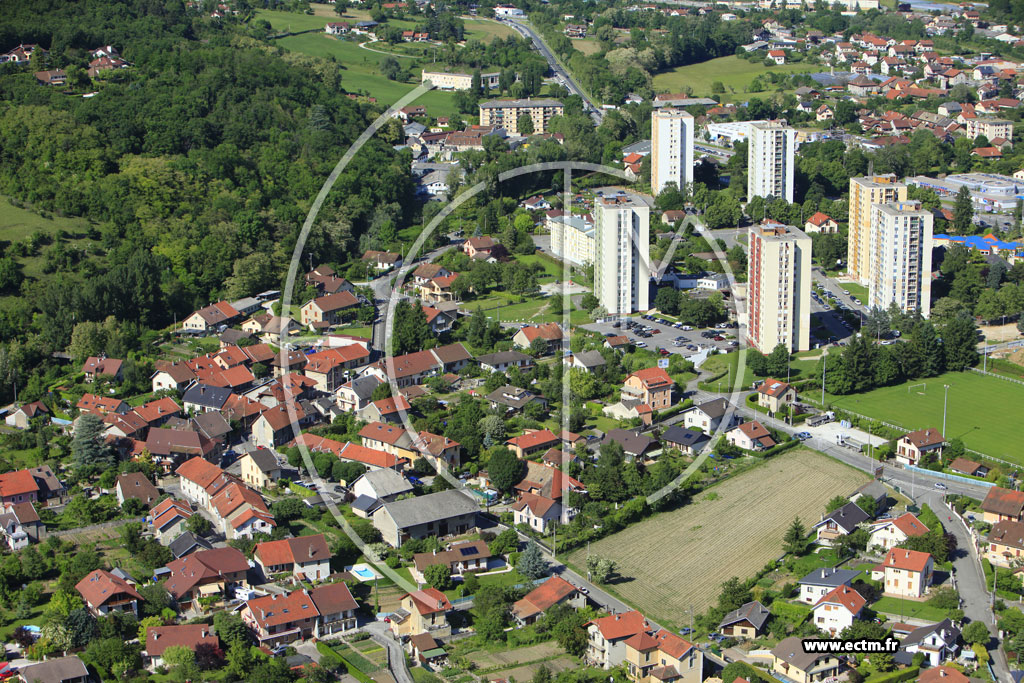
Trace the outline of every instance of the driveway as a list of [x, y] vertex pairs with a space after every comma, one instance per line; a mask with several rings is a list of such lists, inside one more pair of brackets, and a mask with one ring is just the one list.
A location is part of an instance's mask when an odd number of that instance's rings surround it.
[[385, 623], [375, 621], [366, 624], [364, 628], [377, 643], [385, 647], [389, 653], [389, 669], [397, 683], [414, 683], [412, 676], [407, 667], [403, 648], [393, 637], [390, 630]]

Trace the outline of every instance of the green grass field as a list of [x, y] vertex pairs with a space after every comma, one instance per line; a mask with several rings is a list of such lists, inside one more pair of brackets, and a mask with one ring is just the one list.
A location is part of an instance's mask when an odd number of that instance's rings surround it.
[[[539, 264], [543, 269], [543, 275], [539, 275], [542, 281], [547, 277], [556, 280], [562, 280], [566, 273], [566, 270], [563, 265], [553, 259], [538, 253], [526, 255], [520, 254], [513, 256], [517, 261], [526, 265]], [[571, 269], [568, 271], [571, 276]]]
[[503, 39], [509, 36], [518, 36], [517, 32], [509, 26], [496, 21], [480, 18], [461, 17], [464, 23], [465, 30], [464, 39], [469, 40], [475, 39], [487, 43], [495, 38], [499, 38]]
[[[387, 80], [380, 72], [380, 62], [389, 56], [361, 48], [355, 41], [339, 40], [321, 33], [285, 37], [274, 42], [282, 47], [295, 52], [323, 58], [335, 57], [342, 68], [342, 87], [348, 92], [365, 92], [376, 98], [379, 103], [391, 105], [414, 88], [415, 84]], [[423, 95], [415, 102], [426, 106], [429, 116], [450, 115], [456, 113], [452, 93], [434, 90]], [[395, 54], [404, 66], [408, 66], [413, 58]]]
[[[814, 66], [801, 63], [767, 67], [760, 63], [753, 63], [735, 56], [728, 56], [682, 67], [656, 75], [654, 79], [655, 90], [662, 91], [681, 92], [684, 87], [691, 87], [694, 96], [712, 96], [723, 101], [727, 101], [733, 98], [747, 98], [744, 88], [751, 83], [756, 76], [763, 73], [785, 73], [812, 72], [816, 70]], [[711, 87], [714, 81], [720, 81], [726, 88], [726, 93], [712, 94]]]
[[946, 439], [961, 438], [966, 446], [988, 455], [1024, 464], [1024, 456], [1016, 447], [1016, 421], [1008, 418], [1007, 409], [1024, 404], [1024, 386], [1014, 383], [970, 372], [945, 374], [922, 381], [918, 380], [895, 386], [878, 389], [862, 394], [846, 396], [827, 396], [827, 400], [835, 406], [898, 425], [909, 430], [928, 427], [941, 429], [943, 421], [944, 384], [950, 385], [948, 396]]
[[329, 21], [341, 21], [340, 18], [321, 15], [310, 15], [294, 12], [267, 10], [256, 10], [254, 21], [266, 20], [275, 31], [281, 31], [296, 32], [323, 28]]
[[0, 239], [10, 242], [15, 242], [30, 236], [33, 232], [40, 231], [51, 235], [62, 229], [74, 234], [80, 234], [89, 227], [87, 222], [81, 219], [63, 218], [45, 218], [29, 210], [13, 206], [6, 197], [0, 196]]
[[577, 39], [573, 39], [571, 40], [573, 47], [588, 56], [599, 52], [601, 48], [599, 43], [596, 38], [588, 37], [589, 38]]
[[[725, 354], [717, 354], [707, 359], [701, 367], [703, 371], [716, 375], [720, 373], [727, 373], [721, 377], [721, 391], [730, 391], [734, 382], [739, 360], [739, 351]], [[794, 357], [791, 362], [790, 380], [794, 380], [809, 375], [819, 361], [819, 357], [809, 358]], [[753, 382], [758, 379], [746, 366], [740, 389], [747, 389], [751, 387]], [[717, 391], [720, 382], [716, 379], [711, 382], [702, 382], [702, 388]], [[783, 376], [775, 379], [785, 380], [787, 377]]]
[[871, 606], [872, 610], [890, 615], [917, 618], [935, 622], [939, 622], [946, 618], [946, 611], [925, 603], [893, 597], [883, 597]]

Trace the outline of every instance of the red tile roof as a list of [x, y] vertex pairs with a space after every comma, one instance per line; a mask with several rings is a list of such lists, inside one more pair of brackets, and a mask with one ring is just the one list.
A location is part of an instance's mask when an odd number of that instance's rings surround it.
[[535, 431], [516, 437], [507, 440], [506, 443], [523, 450], [529, 450], [546, 445], [552, 446], [560, 444], [560, 439], [549, 430], [544, 429]]
[[225, 574], [248, 571], [249, 565], [244, 554], [231, 546], [206, 550], [201, 550], [169, 563], [166, 567], [172, 572], [164, 586], [172, 596], [179, 599], [198, 585], [221, 580]]
[[663, 368], [657, 367], [652, 368], [648, 368], [634, 372], [626, 378], [627, 382], [630, 377], [637, 377], [648, 391], [652, 390], [663, 389], [674, 385], [674, 381]]
[[822, 597], [815, 605], [815, 607], [826, 603], [833, 604], [838, 604], [846, 608], [852, 615], [856, 616], [868, 601], [855, 590], [845, 584], [837, 587]]
[[562, 339], [564, 334], [558, 324], [552, 322], [534, 326], [529, 326], [523, 327], [520, 331], [524, 336], [528, 343], [539, 337], [549, 341], [558, 341]]
[[0, 497], [6, 498], [12, 496], [38, 493], [39, 487], [31, 473], [26, 469], [0, 474]]
[[909, 441], [918, 448], [925, 448], [940, 445], [945, 441], [942, 434], [933, 429], [925, 429], [907, 433], [902, 438]]
[[246, 603], [246, 607], [252, 614], [254, 619], [261, 628], [268, 630], [273, 627], [284, 625], [309, 618], [321, 616], [308, 590], [301, 589], [290, 592], [286, 595], [274, 594], [250, 600]]
[[439, 612], [445, 612], [452, 609], [452, 605], [446, 596], [441, 592], [433, 588], [428, 588], [421, 590], [406, 594], [412, 598], [413, 603], [417, 610], [422, 615], [427, 615]]
[[175, 473], [184, 478], [195, 483], [204, 489], [223, 473], [220, 468], [198, 456], [190, 459], [178, 467]]
[[757, 388], [758, 393], [773, 397], [779, 397], [784, 395], [789, 390], [790, 386], [789, 384], [770, 378], [766, 378], [761, 385]]
[[90, 606], [97, 608], [116, 596], [120, 594], [125, 594], [137, 600], [143, 599], [132, 585], [125, 580], [105, 570], [98, 569], [91, 572], [76, 585], [76, 589]]
[[323, 534], [308, 536], [303, 536], [266, 542], [257, 544], [254, 551], [254, 557], [260, 561], [264, 566], [274, 566], [318, 561], [330, 559], [330, 552]]
[[820, 227], [822, 225], [826, 222], [832, 220], [828, 215], [822, 212], [816, 212], [807, 220], [812, 224]]
[[914, 514], [908, 512], [893, 520], [892, 523], [902, 532], [909, 537], [923, 536], [929, 531], [928, 527], [923, 524]]
[[183, 624], [170, 626], [148, 627], [147, 630], [145, 652], [152, 657], [161, 657], [168, 647], [185, 647], [195, 651], [199, 645], [208, 645], [219, 648], [219, 638], [212, 631], [211, 627], [205, 624]]
[[929, 553], [899, 548], [892, 548], [886, 556], [882, 564], [885, 567], [889, 567], [917, 572], [923, 572], [927, 565], [928, 560], [932, 557]]
[[517, 618], [524, 619], [545, 611], [556, 604], [578, 592], [577, 588], [560, 577], [553, 576], [535, 588], [514, 604], [512, 609]]
[[409, 461], [405, 458], [399, 458], [391, 454], [354, 443], [336, 441], [308, 433], [304, 433], [294, 440], [294, 444], [303, 444], [313, 452], [329, 452], [344, 460], [350, 460], [374, 467], [383, 468], [392, 468], [403, 465]]
[[646, 631], [649, 625], [643, 615], [637, 611], [631, 611], [625, 613], [605, 616], [591, 621], [588, 625], [592, 624], [596, 626], [606, 640], [616, 640], [629, 637]]

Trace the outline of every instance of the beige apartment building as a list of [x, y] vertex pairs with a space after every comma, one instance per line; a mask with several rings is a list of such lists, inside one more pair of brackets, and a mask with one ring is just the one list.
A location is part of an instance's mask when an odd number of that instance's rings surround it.
[[[472, 86], [472, 74], [456, 72], [434, 71], [422, 70], [421, 75], [421, 82], [429, 81], [437, 88], [443, 90], [469, 90]], [[498, 88], [500, 77], [499, 72], [481, 74], [481, 86], [488, 89]]]
[[795, 150], [796, 146], [796, 130], [777, 122], [759, 121], [750, 124], [748, 143], [748, 182], [747, 195], [748, 201], [755, 196], [781, 198], [793, 203]]
[[967, 137], [973, 139], [982, 134], [991, 141], [997, 138], [1002, 138], [1005, 140], [1011, 140], [1013, 133], [1013, 123], [1009, 120], [979, 117], [972, 119], [966, 119], [965, 126]]
[[791, 352], [808, 350], [810, 346], [810, 292], [812, 275], [811, 260], [811, 238], [796, 227], [773, 223], [750, 226], [748, 233], [748, 334], [750, 343], [763, 354], [768, 354], [780, 343]]
[[923, 317], [929, 317], [932, 261], [933, 214], [923, 208], [919, 201], [873, 204], [870, 224], [868, 276], [870, 280], [868, 306], [887, 310], [893, 302], [904, 312], [919, 311]]
[[665, 107], [652, 110], [651, 177], [652, 194], [658, 195], [670, 183], [675, 184], [676, 188], [685, 192], [687, 186], [693, 182], [694, 130], [694, 117], [683, 109]]
[[872, 205], [886, 203], [907, 201], [907, 184], [897, 181], [895, 174], [850, 178], [848, 244], [848, 271], [861, 285], [870, 286], [870, 245]]
[[546, 217], [546, 226], [550, 233], [551, 247], [552, 254], [565, 259], [575, 264], [582, 265], [588, 263], [593, 264], [595, 259], [595, 229], [593, 224], [587, 221], [582, 216], [563, 214]]
[[480, 126], [495, 126], [504, 128], [509, 135], [519, 135], [518, 121], [521, 116], [529, 115], [533, 123], [533, 132], [538, 134], [548, 132], [548, 124], [553, 116], [561, 116], [564, 112], [564, 107], [561, 102], [551, 99], [523, 99], [519, 100], [497, 100], [481, 103], [479, 107]]

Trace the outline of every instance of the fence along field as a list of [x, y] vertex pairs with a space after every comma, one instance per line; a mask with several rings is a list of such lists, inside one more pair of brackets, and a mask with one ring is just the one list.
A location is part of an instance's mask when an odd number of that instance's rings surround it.
[[[589, 553], [615, 560], [623, 580], [611, 586], [621, 597], [661, 624], [679, 627], [689, 622], [684, 612], [692, 607], [698, 613], [716, 602], [721, 584], [731, 576], [748, 577], [782, 554], [782, 537], [795, 516], [800, 518], [808, 528], [819, 520], [827, 502], [836, 495], [849, 495], [870, 477], [818, 453], [802, 449], [787, 452], [742, 475], [726, 481], [699, 495], [695, 503], [651, 518], [592, 544]], [[579, 549], [570, 556], [570, 562], [578, 568], [585, 568], [587, 549]], [[710, 491], [718, 495], [707, 501]]]

